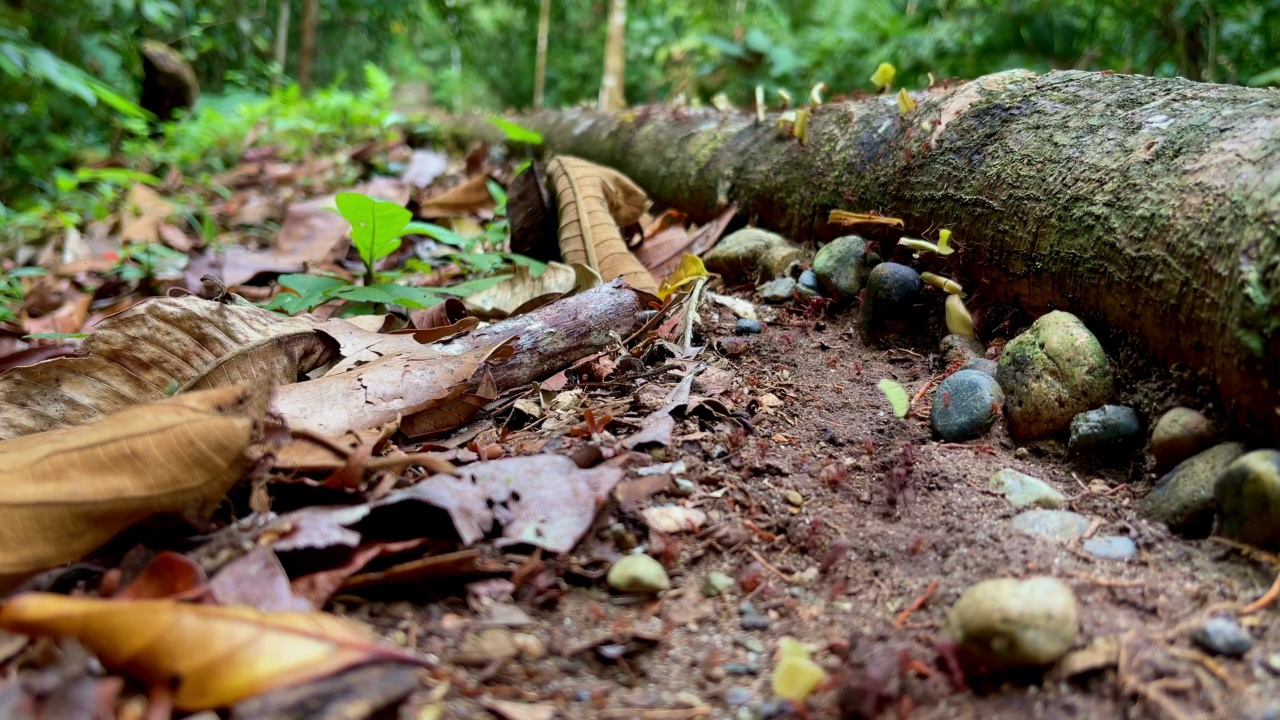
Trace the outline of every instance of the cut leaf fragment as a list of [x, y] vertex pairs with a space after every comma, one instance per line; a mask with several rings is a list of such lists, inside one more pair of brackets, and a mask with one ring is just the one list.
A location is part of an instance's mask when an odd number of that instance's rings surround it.
[[36, 635], [72, 636], [96, 653], [105, 667], [125, 673], [153, 687], [175, 686], [173, 703], [181, 710], [196, 711], [223, 707], [270, 690], [319, 678], [359, 664], [382, 660], [427, 664], [402, 650], [378, 644], [371, 632], [362, 625], [328, 614], [316, 612], [263, 612], [251, 608], [185, 604], [170, 600], [119, 601], [26, 592], [11, 599], [0, 610], [0, 626], [10, 631]]
[[878, 66], [876, 70], [869, 79], [873, 85], [882, 90], [891, 86], [895, 78], [896, 70], [894, 66], [888, 63], [881, 62]]
[[901, 384], [891, 379], [881, 379], [878, 384], [879, 388], [889, 402], [895, 415], [899, 418], [905, 418], [909, 409], [910, 403], [908, 394]]
[[884, 225], [902, 228], [906, 225], [900, 218], [883, 216], [874, 212], [866, 213], [859, 213], [841, 210], [833, 210], [829, 213], [828, 224], [837, 224], [845, 226], [852, 226], [861, 224]]
[[783, 637], [780, 643], [779, 652], [780, 659], [774, 671], [773, 682], [774, 692], [778, 697], [798, 703], [803, 703], [825, 678], [825, 674], [821, 667], [810, 659], [809, 650], [802, 644], [791, 637]]
[[677, 290], [701, 278], [705, 278], [711, 276], [698, 256], [685, 253], [682, 257], [678, 265], [664, 281], [658, 291], [658, 297], [664, 301]]
[[968, 337], [976, 337], [975, 326], [971, 315], [964, 303], [962, 295], [954, 294], [948, 294], [945, 303], [945, 317], [946, 325], [950, 334], [960, 335]]

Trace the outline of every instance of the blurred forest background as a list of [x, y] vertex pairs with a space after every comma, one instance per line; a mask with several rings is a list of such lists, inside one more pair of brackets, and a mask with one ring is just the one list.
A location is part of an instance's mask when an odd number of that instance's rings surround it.
[[[111, 187], [71, 203], [65, 199], [89, 184], [128, 178], [83, 170], [110, 157], [134, 158], [138, 172], [155, 172], [169, 163], [187, 174], [214, 171], [239, 158], [239, 143], [266, 120], [277, 142], [301, 152], [340, 146], [404, 121], [392, 108], [523, 109], [533, 105], [539, 14], [546, 7], [549, 23], [544, 106], [594, 102], [600, 89], [610, 11], [613, 0], [2, 0], [0, 18], [0, 222], [21, 224], [18, 210], [65, 213], [68, 226], [93, 213]], [[881, 61], [897, 66], [897, 86], [924, 87], [932, 76], [968, 78], [1012, 67], [1101, 69], [1254, 85], [1280, 84], [1280, 0], [631, 0], [625, 3], [625, 99], [631, 103], [671, 100], [702, 103], [721, 92], [737, 105], [749, 106], [758, 83], [803, 98], [812, 82], [825, 81], [833, 94], [873, 90], [868, 78]], [[201, 88], [197, 112], [157, 131], [139, 106], [143, 40], [164, 42], [192, 65]]]

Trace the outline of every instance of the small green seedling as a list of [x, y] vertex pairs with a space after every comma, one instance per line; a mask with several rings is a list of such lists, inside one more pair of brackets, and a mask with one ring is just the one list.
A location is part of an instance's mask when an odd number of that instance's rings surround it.
[[896, 417], [901, 418], [905, 418], [908, 412], [910, 405], [909, 397], [905, 389], [898, 382], [888, 379], [881, 379], [878, 384], [879, 388], [889, 402]]
[[377, 199], [358, 193], [339, 193], [335, 200], [339, 214], [351, 224], [351, 239], [366, 267], [366, 286], [372, 286], [376, 283], [375, 268], [376, 263], [399, 249], [402, 237], [409, 234], [423, 232], [423, 223], [412, 222], [412, 212], [397, 203]]

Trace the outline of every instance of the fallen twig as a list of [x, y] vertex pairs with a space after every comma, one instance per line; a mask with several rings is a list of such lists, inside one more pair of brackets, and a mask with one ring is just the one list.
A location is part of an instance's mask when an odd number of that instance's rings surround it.
[[749, 554], [766, 569], [784, 581], [790, 583], [794, 582], [793, 578], [780, 570], [764, 559], [761, 555], [751, 548], [744, 548], [748, 554]]
[[940, 583], [936, 578], [931, 580], [925, 591], [919, 596], [912, 601], [908, 607], [898, 614], [894, 623], [896, 628], [902, 628], [911, 615], [922, 607], [933, 595], [936, 591]]
[[1239, 614], [1244, 615], [1255, 613], [1275, 603], [1280, 597], [1280, 573], [1278, 573], [1276, 579], [1268, 590], [1263, 595], [1253, 602], [1241, 609]]
[[1148, 585], [1150, 581], [1134, 580], [1130, 581], [1113, 579], [1101, 578], [1089, 574], [1074, 572], [1068, 572], [1067, 575], [1103, 587], [1121, 588], [1136, 587], [1142, 587]]
[[640, 718], [644, 720], [683, 720], [687, 718], [698, 718], [711, 714], [712, 710], [709, 706], [699, 706], [694, 708], [662, 710], [658, 709], [652, 710], [625, 708], [602, 710], [597, 714], [597, 718]]

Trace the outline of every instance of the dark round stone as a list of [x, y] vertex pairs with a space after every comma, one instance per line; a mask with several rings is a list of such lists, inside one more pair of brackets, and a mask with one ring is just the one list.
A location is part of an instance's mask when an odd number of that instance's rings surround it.
[[923, 285], [920, 275], [914, 269], [897, 263], [886, 262], [878, 265], [870, 271], [859, 316], [859, 329], [864, 341], [878, 345], [890, 344], [903, 337], [918, 334], [923, 325], [923, 313], [919, 313], [917, 307]]
[[1099, 408], [1078, 414], [1071, 420], [1068, 454], [1076, 459], [1091, 460], [1108, 464], [1119, 464], [1127, 461], [1131, 454], [1143, 444], [1145, 436], [1141, 420], [1132, 408], [1116, 405], [1105, 405]]
[[747, 318], [739, 318], [735, 327], [735, 331], [737, 335], [756, 334], [762, 333], [762, 325], [759, 320]]
[[1251, 636], [1233, 619], [1219, 615], [1209, 619], [1193, 631], [1192, 638], [1200, 646], [1213, 653], [1233, 657], [1240, 657], [1253, 647], [1254, 642]]
[[1004, 396], [999, 385], [992, 376], [977, 370], [959, 370], [943, 380], [936, 390], [931, 413], [931, 426], [936, 433], [948, 442], [957, 442], [979, 437], [986, 433], [995, 422], [997, 411], [1004, 403]]

